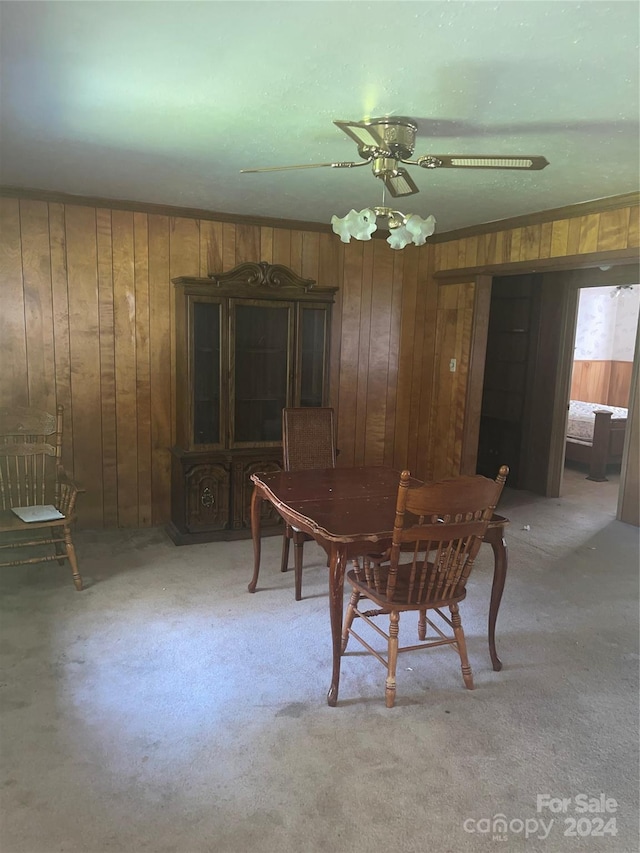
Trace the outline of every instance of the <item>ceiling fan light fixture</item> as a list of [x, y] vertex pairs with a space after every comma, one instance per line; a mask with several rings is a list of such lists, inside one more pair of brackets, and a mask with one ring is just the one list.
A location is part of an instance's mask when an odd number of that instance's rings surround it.
[[434, 233], [436, 223], [435, 218], [432, 214], [425, 219], [415, 214], [406, 215], [399, 211], [386, 207], [377, 207], [373, 209], [364, 209], [360, 211], [351, 210], [345, 217], [332, 216], [331, 221], [333, 231], [340, 236], [342, 242], [349, 243], [352, 237], [359, 240], [371, 240], [371, 235], [377, 228], [376, 217], [386, 217], [390, 234], [387, 241], [391, 248], [397, 250], [402, 249], [410, 243], [420, 246], [425, 244], [427, 237]]

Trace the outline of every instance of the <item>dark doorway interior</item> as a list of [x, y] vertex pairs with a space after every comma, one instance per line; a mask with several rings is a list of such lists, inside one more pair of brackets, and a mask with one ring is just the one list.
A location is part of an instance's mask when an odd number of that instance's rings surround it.
[[540, 318], [541, 275], [530, 274], [515, 276], [497, 276], [493, 278], [479, 435], [477, 471], [492, 478], [500, 464], [506, 464], [510, 467], [509, 483], [512, 488], [525, 488], [526, 467], [523, 456], [526, 451], [529, 413], [529, 404], [535, 369]]
[[[623, 284], [638, 284], [638, 268], [632, 264], [604, 269], [597, 268], [494, 277], [492, 285], [477, 461], [477, 472], [493, 478], [500, 464], [510, 466], [509, 487], [550, 496], [559, 495], [565, 438], [563, 429], [557, 426], [568, 406], [579, 288]], [[554, 476], [552, 458], [558, 461], [558, 470]]]

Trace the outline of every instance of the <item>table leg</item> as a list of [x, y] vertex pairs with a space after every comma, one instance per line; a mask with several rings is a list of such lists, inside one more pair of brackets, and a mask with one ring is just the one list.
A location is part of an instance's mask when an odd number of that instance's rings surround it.
[[254, 571], [253, 576], [248, 586], [249, 592], [254, 593], [257, 585], [260, 567], [261, 549], [261, 539], [260, 535], [261, 527], [261, 507], [263, 498], [257, 487], [254, 486], [251, 503], [251, 524], [254, 553]]
[[341, 642], [343, 615], [343, 597], [344, 577], [346, 565], [346, 557], [344, 549], [334, 544], [331, 548], [329, 567], [329, 602], [333, 652], [333, 668], [331, 685], [327, 697], [328, 706], [335, 707], [337, 703], [340, 675], [341, 653]]
[[488, 625], [489, 650], [494, 671], [501, 671], [502, 663], [497, 654], [495, 640], [495, 627], [506, 578], [508, 562], [508, 554], [506, 542], [501, 528], [495, 528], [488, 531], [490, 535], [486, 537], [492, 548], [494, 556], [494, 574], [491, 592]]

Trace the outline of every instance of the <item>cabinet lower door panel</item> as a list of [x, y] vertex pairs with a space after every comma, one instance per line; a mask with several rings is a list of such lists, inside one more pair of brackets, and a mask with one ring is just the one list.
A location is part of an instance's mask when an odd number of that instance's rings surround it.
[[196, 464], [185, 471], [185, 486], [187, 529], [191, 532], [206, 530], [223, 530], [227, 528], [229, 523], [229, 469], [221, 464]]
[[[252, 452], [242, 451], [192, 455], [175, 448], [172, 463], [172, 520], [167, 529], [172, 539], [178, 544], [247, 538], [251, 536], [251, 500], [253, 492], [252, 474], [259, 472], [276, 472], [282, 470], [281, 450]], [[282, 520], [269, 501], [264, 501], [262, 505], [261, 528], [264, 535], [275, 534], [282, 528]]]

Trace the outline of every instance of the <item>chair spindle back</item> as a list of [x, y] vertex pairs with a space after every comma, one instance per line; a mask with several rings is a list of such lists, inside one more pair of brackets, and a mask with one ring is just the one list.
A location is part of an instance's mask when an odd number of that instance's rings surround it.
[[[495, 481], [481, 476], [463, 476], [423, 486], [409, 487], [410, 475], [408, 471], [402, 472], [398, 493], [395, 521], [388, 571], [382, 571], [379, 561], [366, 559], [359, 571], [368, 584], [390, 600], [410, 604], [432, 605], [438, 602], [464, 595], [467, 580], [504, 485], [509, 469], [503, 465]], [[401, 555], [406, 561], [402, 564], [410, 570], [403, 573], [403, 585], [397, 583]]]
[[20, 407], [0, 409], [0, 509], [7, 510], [13, 507], [51, 504], [58, 506], [60, 502], [60, 487], [57, 476], [58, 468], [61, 464], [62, 442], [63, 406], [58, 406], [56, 415], [30, 408]]

